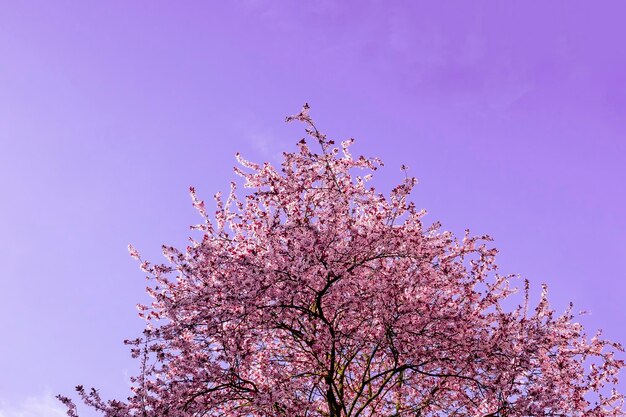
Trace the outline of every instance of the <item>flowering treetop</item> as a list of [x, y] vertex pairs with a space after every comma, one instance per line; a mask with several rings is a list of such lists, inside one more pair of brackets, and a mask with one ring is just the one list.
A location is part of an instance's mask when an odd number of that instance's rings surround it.
[[[298, 143], [299, 152], [285, 153], [281, 167], [249, 162], [236, 155], [241, 166], [235, 169], [250, 191], [239, 198], [234, 182], [226, 201], [216, 194], [217, 210], [212, 217], [191, 188], [193, 203], [205, 221], [196, 227], [203, 235], [183, 252], [171, 247], [163, 247], [169, 264], [155, 266], [144, 260], [141, 267], [155, 279], [148, 291], [154, 300], [150, 306], [140, 306], [141, 314], [149, 322], [143, 337], [129, 342], [143, 366], [134, 381], [133, 394], [127, 401], [103, 401], [97, 391], [77, 387], [80, 397], [107, 417], [150, 416], [222, 416], [235, 417], [288, 416], [335, 417], [380, 416], [447, 417], [598, 416], [622, 416], [622, 394], [609, 390], [624, 362], [613, 358], [620, 346], [597, 337], [588, 338], [569, 310], [558, 316], [548, 305], [545, 287], [537, 306], [529, 306], [529, 287], [526, 283], [519, 307], [507, 310], [502, 303], [514, 293], [508, 277], [496, 273], [495, 249], [488, 247], [489, 236], [456, 238], [449, 232], [441, 232], [438, 223], [425, 229], [420, 212], [408, 198], [416, 180], [408, 176], [385, 197], [367, 184], [372, 174], [382, 164], [378, 159], [351, 156], [349, 139], [338, 147], [317, 130], [305, 106], [299, 114], [286, 119], [305, 122], [307, 133], [322, 150], [315, 152], [304, 138]], [[68, 405], [68, 416], [77, 416], [76, 406], [68, 397], [58, 397]], [[131, 247], [131, 256], [141, 258]]]

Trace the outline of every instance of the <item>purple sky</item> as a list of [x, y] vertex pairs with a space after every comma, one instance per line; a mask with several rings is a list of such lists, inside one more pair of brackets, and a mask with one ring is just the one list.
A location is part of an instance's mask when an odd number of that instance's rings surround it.
[[530, 279], [536, 295], [542, 282], [549, 284], [552, 303], [561, 311], [569, 301], [593, 314], [581, 320], [589, 329], [604, 328], [606, 337], [626, 343], [624, 295], [626, 291], [626, 58], [623, 2], [452, 3], [363, 1], [267, 2], [253, 0], [228, 2], [100, 2], [42, 1], [2, 2], [0, 17], [0, 321], [0, 417], [61, 416], [50, 394], [72, 393], [74, 385], [98, 386], [105, 397], [125, 397], [136, 366], [121, 340], [136, 336], [144, 324], [136, 317], [135, 303], [146, 301], [144, 275], [126, 252], [130, 241], [148, 258], [159, 261], [161, 243], [185, 245], [189, 225], [200, 222], [188, 198], [188, 187], [193, 184], [207, 201], [215, 191], [228, 189], [236, 150], [252, 161], [279, 162], [282, 150], [294, 150], [303, 127], [283, 124], [285, 115], [297, 113], [306, 100], [320, 128], [335, 139], [357, 138], [353, 153], [380, 157], [387, 163], [377, 180], [383, 190], [404, 177], [398, 168], [403, 162], [420, 181], [413, 199], [429, 211], [428, 221], [441, 220], [447, 230], [492, 234], [501, 253], [499, 264], [503, 273], [518, 273]]

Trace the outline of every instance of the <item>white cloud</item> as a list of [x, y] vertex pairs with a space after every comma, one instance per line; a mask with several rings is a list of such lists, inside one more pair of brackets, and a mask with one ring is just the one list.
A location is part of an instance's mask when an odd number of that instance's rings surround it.
[[28, 397], [22, 401], [17, 403], [9, 403], [5, 401], [0, 401], [0, 417], [65, 417], [67, 416], [65, 407], [55, 398], [53, 394], [49, 392], [45, 392], [42, 396], [34, 396]]
[[[282, 153], [278, 152], [279, 148], [279, 140], [271, 134], [259, 128], [253, 131], [247, 131], [244, 135], [248, 142], [260, 157], [272, 163], [276, 163], [280, 162]], [[258, 162], [253, 155], [245, 155], [244, 153], [243, 157], [252, 161]]]
[[249, 135], [249, 139], [257, 151], [261, 153], [265, 157], [271, 155], [271, 150], [273, 143], [272, 137], [266, 134], [257, 133]]

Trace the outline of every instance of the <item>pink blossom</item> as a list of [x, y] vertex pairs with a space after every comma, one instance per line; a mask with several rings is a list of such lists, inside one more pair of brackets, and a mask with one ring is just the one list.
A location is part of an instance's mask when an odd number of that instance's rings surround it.
[[[559, 316], [549, 305], [545, 285], [536, 308], [529, 307], [529, 285], [526, 280], [517, 309], [506, 309], [517, 290], [511, 286], [515, 277], [499, 274], [489, 236], [455, 236], [435, 223], [429, 227], [421, 223], [426, 211], [418, 210], [409, 198], [416, 179], [407, 177], [385, 197], [363, 184], [382, 163], [375, 158], [351, 157], [352, 140], [341, 143], [342, 153], [315, 127], [306, 104], [300, 113], [287, 119], [304, 122], [308, 133], [321, 147], [315, 152], [302, 139], [296, 153], [285, 153], [281, 167], [251, 163], [237, 156], [248, 193], [238, 197], [234, 182], [226, 202], [217, 193], [215, 218], [209, 218], [204, 205], [191, 188], [193, 203], [205, 221], [202, 239], [182, 251], [169, 247], [162, 248], [169, 264], [152, 266], [144, 261], [141, 268], [153, 276], [152, 305], [137, 307], [149, 323], [142, 337], [128, 342], [133, 356], [141, 361], [140, 374], [134, 378], [133, 395], [126, 401], [103, 401], [97, 391], [77, 387], [79, 398], [106, 417], [209, 416], [246, 417], [288, 416], [293, 417], [419, 416], [424, 417], [622, 416], [623, 395], [609, 389], [618, 383], [617, 373], [625, 364], [614, 356], [622, 347], [597, 335], [589, 339], [569, 309]], [[71, 399], [61, 396], [70, 417], [78, 416]], [[354, 171], [369, 171], [364, 177], [355, 176]], [[131, 255], [139, 260], [139, 254], [129, 245]]]

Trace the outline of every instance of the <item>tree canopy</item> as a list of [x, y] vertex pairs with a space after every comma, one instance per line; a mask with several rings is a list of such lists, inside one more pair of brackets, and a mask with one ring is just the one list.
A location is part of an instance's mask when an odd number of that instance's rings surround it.
[[[382, 161], [350, 154], [351, 139], [337, 146], [316, 128], [305, 106], [299, 114], [286, 119], [304, 122], [309, 139], [298, 142], [298, 152], [286, 153], [280, 167], [249, 162], [237, 155], [240, 167], [234, 169], [249, 191], [239, 196], [234, 181], [225, 202], [217, 193], [215, 214], [211, 216], [192, 188], [190, 195], [204, 222], [194, 227], [202, 236], [183, 251], [163, 246], [167, 264], [155, 265], [142, 259], [134, 248], [129, 249], [152, 279], [152, 305], [140, 306], [141, 314], [148, 322], [142, 337], [127, 342], [141, 363], [141, 373], [132, 379], [133, 393], [126, 401], [102, 400], [98, 391], [76, 387], [80, 398], [107, 417], [149, 416], [310, 417], [404, 416], [425, 417], [622, 416], [622, 395], [611, 389], [624, 362], [614, 357], [621, 346], [596, 336], [588, 337], [570, 309], [559, 315], [549, 306], [545, 286], [538, 304], [530, 306], [528, 281], [516, 297], [511, 276], [499, 275], [489, 236], [456, 236], [435, 224], [426, 228], [422, 220], [424, 215], [409, 198], [416, 179], [408, 176], [385, 196], [367, 183]], [[68, 407], [68, 416], [77, 417], [77, 409], [70, 397], [58, 396]]]

